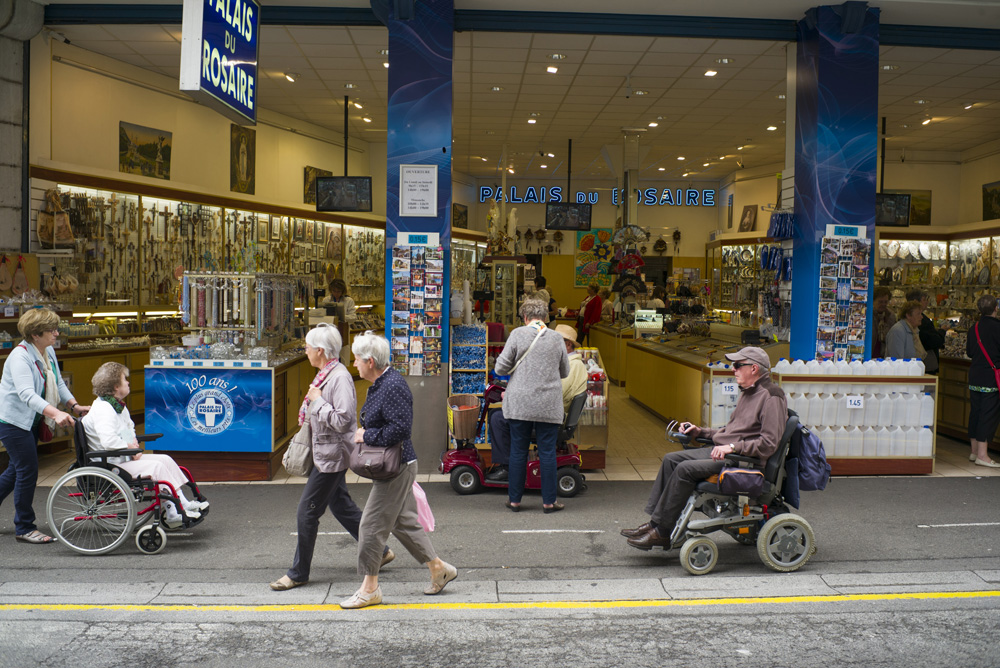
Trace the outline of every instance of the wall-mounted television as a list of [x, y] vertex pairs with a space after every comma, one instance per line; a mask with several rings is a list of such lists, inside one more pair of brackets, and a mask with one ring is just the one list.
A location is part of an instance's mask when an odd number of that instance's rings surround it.
[[910, 208], [911, 195], [899, 193], [895, 194], [886, 194], [878, 193], [876, 197], [875, 224], [881, 226], [897, 226], [904, 227], [909, 226]]
[[322, 212], [372, 212], [372, 203], [371, 188], [372, 180], [370, 176], [330, 176], [330, 177], [316, 177], [316, 210]]
[[591, 221], [592, 205], [588, 203], [575, 203], [550, 202], [546, 204], [545, 230], [566, 230], [573, 231], [578, 230], [589, 231], [591, 227]]

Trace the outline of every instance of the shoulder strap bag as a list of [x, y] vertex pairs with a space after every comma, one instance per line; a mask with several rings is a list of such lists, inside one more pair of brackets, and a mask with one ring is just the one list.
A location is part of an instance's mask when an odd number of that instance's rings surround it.
[[[313, 465], [313, 456], [311, 422], [307, 416], [300, 428], [289, 443], [282, 458], [282, 463], [287, 472], [292, 476], [306, 477], [310, 475]], [[320, 387], [326, 384], [330, 377], [329, 374]]]
[[993, 370], [995, 375], [995, 379], [998, 389], [1000, 389], [1000, 371], [993, 362], [982, 343], [979, 333], [979, 322], [977, 322], [974, 328], [978, 345], [979, 345], [987, 361]]
[[514, 366], [511, 370], [509, 375], [513, 375], [514, 372], [525, 358], [537, 342], [542, 334], [547, 328], [543, 326], [539, 328], [537, 333], [529, 347], [525, 352], [516, 362]]

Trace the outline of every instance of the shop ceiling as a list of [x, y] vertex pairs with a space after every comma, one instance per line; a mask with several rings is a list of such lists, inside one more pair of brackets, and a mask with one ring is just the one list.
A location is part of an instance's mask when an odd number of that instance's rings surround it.
[[[783, 163], [785, 139], [786, 39], [731, 39], [539, 32], [494, 32], [484, 29], [455, 32], [453, 169], [478, 178], [499, 178], [502, 169], [513, 169], [515, 177], [566, 178], [567, 139], [573, 139], [573, 175], [582, 178], [614, 178], [619, 169], [623, 128], [642, 128], [640, 167], [642, 178], [720, 179], [742, 169]], [[387, 31], [381, 26], [262, 25], [260, 40], [258, 98], [260, 107], [341, 133], [344, 96], [349, 95], [349, 135], [372, 143], [386, 142]], [[1000, 138], [1000, 50], [881, 46], [879, 116], [886, 116], [888, 150], [957, 152]], [[111, 19], [106, 23], [59, 24], [50, 20], [48, 28], [78, 46], [177, 80], [180, 57], [180, 25], [120, 22]], [[881, 2], [884, 24], [889, 11], [903, 11], [909, 23], [993, 28], [1000, 20], [996, 3], [968, 0], [943, 13], [944, 2]], [[793, 35], [794, 20], [814, 2], [756, 2], [746, 25], [754, 34]], [[714, 5], [734, 6], [731, 0], [670, 3], [671, 14], [706, 15]], [[563, 25], [586, 25], [587, 11], [609, 11], [594, 0], [575, 0], [573, 14], [564, 14]], [[457, 1], [470, 15], [496, 3], [490, 0]], [[722, 23], [735, 19], [705, 19], [704, 29], [729, 35]], [[655, 12], [649, 0], [627, 3], [630, 13]], [[80, 5], [80, 11], [100, 16], [93, 5]], [[346, 11], [363, 17], [365, 3]], [[291, 10], [289, 1], [267, 4]], [[335, 169], [340, 162], [332, 157], [329, 165], [316, 165]], [[74, 2], [57, 5], [65, 12]], [[508, 159], [500, 161], [505, 144]]]

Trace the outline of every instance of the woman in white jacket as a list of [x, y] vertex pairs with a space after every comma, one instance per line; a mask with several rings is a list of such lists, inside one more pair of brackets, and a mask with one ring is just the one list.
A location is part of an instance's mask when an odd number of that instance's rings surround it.
[[[131, 449], [143, 449], [137, 440], [134, 423], [124, 402], [130, 390], [128, 367], [116, 362], [107, 362], [98, 369], [92, 380], [93, 389], [97, 398], [93, 403], [89, 413], [82, 419], [90, 449], [107, 451]], [[209, 502], [187, 499], [182, 488], [189, 480], [169, 455], [141, 452], [132, 456], [125, 456], [107, 459], [109, 463], [119, 466], [135, 478], [141, 476], [168, 482], [172, 485], [188, 518], [197, 520]], [[166, 526], [175, 528], [183, 525], [183, 518], [170, 501], [164, 503]]]

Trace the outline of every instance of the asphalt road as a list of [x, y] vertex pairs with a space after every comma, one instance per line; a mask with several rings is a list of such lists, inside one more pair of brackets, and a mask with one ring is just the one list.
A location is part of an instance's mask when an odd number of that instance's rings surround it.
[[[565, 512], [544, 516], [537, 493], [525, 497], [525, 510], [515, 515], [504, 508], [502, 491], [460, 498], [444, 483], [424, 485], [439, 524], [431, 539], [440, 555], [460, 568], [460, 577], [438, 598], [420, 596], [428, 574], [391, 539], [399, 557], [381, 575], [387, 605], [360, 611], [342, 611], [334, 605], [357, 587], [354, 543], [329, 516], [323, 523], [309, 586], [274, 594], [265, 585], [285, 572], [294, 551], [294, 513], [301, 487], [286, 485], [208, 485], [212, 515], [187, 535], [171, 535], [164, 553], [144, 557], [130, 542], [111, 555], [84, 558], [63, 547], [15, 544], [8, 503], [0, 517], [0, 666], [446, 666], [578, 665], [597, 666], [801, 666], [1000, 666], [994, 638], [1000, 612], [1000, 480], [967, 478], [835, 479], [825, 492], [804, 494], [802, 513], [814, 527], [820, 551], [797, 574], [773, 574], [757, 559], [756, 552], [719, 533], [720, 562], [712, 574], [695, 579], [680, 568], [676, 551], [641, 552], [626, 545], [618, 530], [641, 522], [647, 483], [600, 482], [567, 503]], [[368, 487], [353, 484], [352, 493], [361, 504]], [[35, 506], [42, 509], [47, 490], [41, 489]]]

